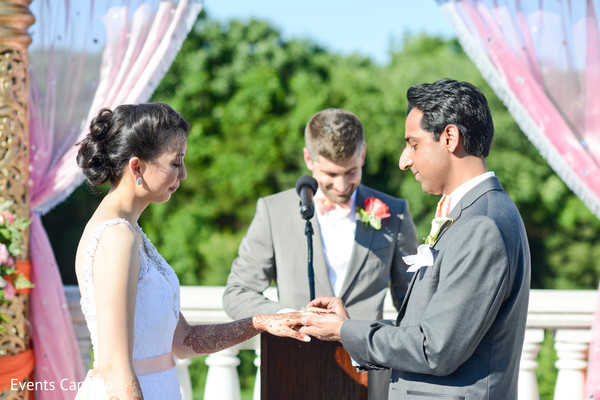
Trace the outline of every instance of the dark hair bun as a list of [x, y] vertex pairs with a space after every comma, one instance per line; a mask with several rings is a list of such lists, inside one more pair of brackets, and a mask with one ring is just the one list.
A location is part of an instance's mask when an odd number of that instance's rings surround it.
[[96, 117], [92, 119], [90, 126], [90, 139], [95, 140], [93, 141], [103, 142], [108, 139], [108, 137], [112, 124], [112, 120], [111, 122], [113, 112], [107, 108], [103, 108]]
[[105, 144], [109, 138], [112, 126], [112, 116], [113, 112], [107, 108], [103, 108], [96, 117], [92, 119], [90, 126], [90, 131], [80, 143], [80, 148], [77, 157], [77, 163], [90, 183], [95, 186], [101, 185], [110, 180], [112, 175], [112, 167]]

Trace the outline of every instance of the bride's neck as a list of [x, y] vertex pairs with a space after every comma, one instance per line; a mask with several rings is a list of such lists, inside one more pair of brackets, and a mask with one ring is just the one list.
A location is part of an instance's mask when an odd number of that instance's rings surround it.
[[112, 214], [125, 219], [135, 226], [138, 222], [140, 216], [149, 203], [138, 198], [129, 191], [121, 190], [118, 187], [111, 190], [103, 199], [100, 206], [104, 208]]

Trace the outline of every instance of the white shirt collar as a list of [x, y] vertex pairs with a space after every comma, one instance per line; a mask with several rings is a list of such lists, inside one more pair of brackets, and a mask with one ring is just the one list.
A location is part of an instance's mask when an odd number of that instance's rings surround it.
[[450, 194], [450, 212], [457, 205], [464, 196], [468, 192], [484, 180], [495, 176], [495, 173], [493, 171], [489, 171], [469, 180], [458, 187]]

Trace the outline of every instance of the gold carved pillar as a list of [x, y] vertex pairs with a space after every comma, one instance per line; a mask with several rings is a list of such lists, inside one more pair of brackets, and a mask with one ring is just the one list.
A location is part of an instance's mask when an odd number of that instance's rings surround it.
[[[9, 200], [14, 202], [13, 210], [18, 217], [29, 218], [29, 192], [28, 188], [29, 174], [29, 107], [28, 84], [28, 56], [27, 49], [32, 40], [26, 31], [34, 23], [34, 18], [29, 9], [32, 0], [0, 0], [0, 201]], [[29, 294], [17, 292], [12, 302], [7, 307], [11, 320], [2, 324], [4, 331], [0, 331], [0, 378], [2, 374], [2, 368], [14, 364], [16, 369], [22, 368], [24, 362], [31, 363], [33, 359], [31, 355], [29, 323]], [[29, 391], [22, 388], [26, 385], [17, 385], [16, 390], [0, 388], [0, 399], [29, 399]], [[27, 232], [21, 258], [20, 265], [29, 258], [29, 235]], [[33, 384], [31, 375], [21, 383]]]
[[[29, 218], [28, 168], [29, 162], [29, 153], [28, 60], [27, 47], [31, 43], [31, 39], [26, 30], [34, 23], [34, 18], [29, 9], [30, 0], [0, 0], [0, 196], [0, 200], [13, 200], [16, 214], [24, 218]], [[27, 259], [28, 253], [28, 239], [23, 254]]]

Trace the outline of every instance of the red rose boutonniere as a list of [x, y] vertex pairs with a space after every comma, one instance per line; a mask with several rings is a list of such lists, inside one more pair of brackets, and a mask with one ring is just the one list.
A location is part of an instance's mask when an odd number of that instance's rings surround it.
[[361, 218], [362, 222], [364, 222], [366, 227], [370, 226], [377, 230], [381, 229], [381, 220], [390, 217], [389, 210], [388, 206], [383, 202], [379, 199], [374, 197], [370, 197], [365, 200], [364, 209], [357, 206], [357, 210]]

